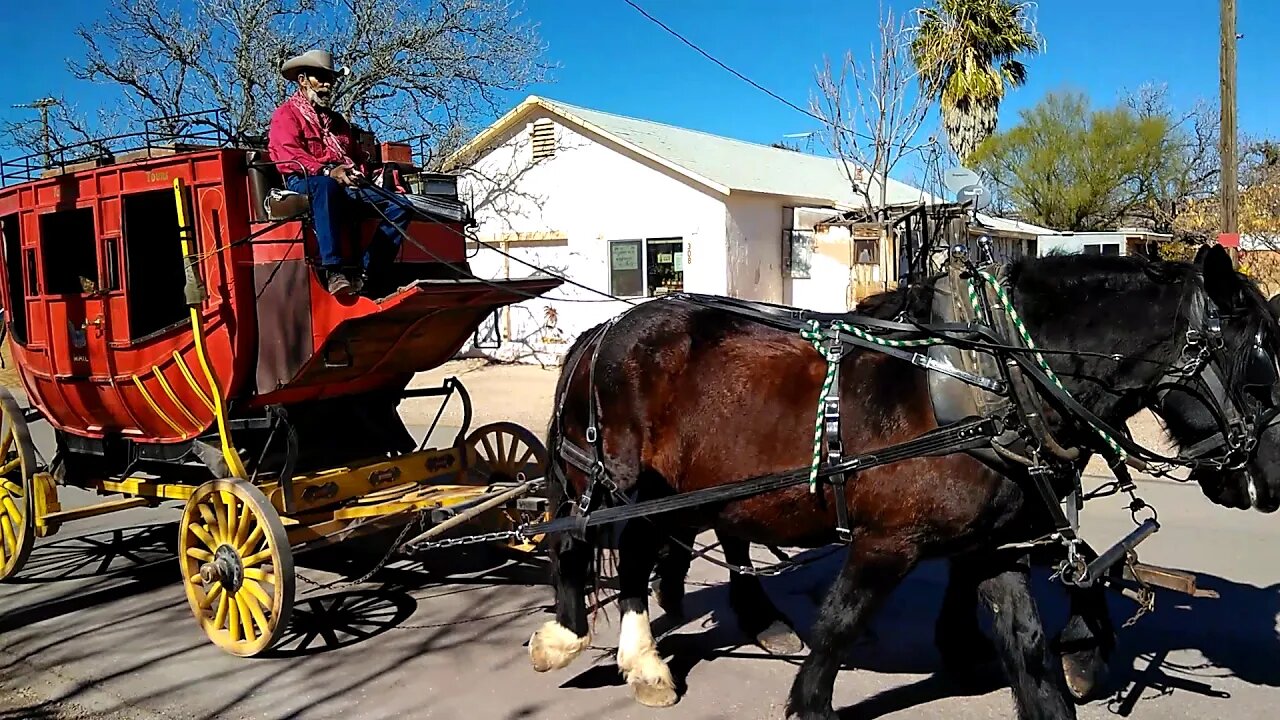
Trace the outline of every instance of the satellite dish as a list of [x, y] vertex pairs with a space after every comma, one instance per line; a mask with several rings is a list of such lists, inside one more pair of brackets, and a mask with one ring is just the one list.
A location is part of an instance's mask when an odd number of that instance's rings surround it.
[[973, 201], [973, 209], [979, 211], [989, 207], [991, 203], [991, 194], [985, 187], [979, 184], [971, 184], [961, 188], [956, 191], [956, 198], [957, 202], [964, 203], [969, 201]]
[[943, 181], [945, 187], [950, 191], [958, 194], [963, 188], [980, 184], [980, 179], [975, 172], [967, 168], [959, 166], [948, 169], [944, 174]]

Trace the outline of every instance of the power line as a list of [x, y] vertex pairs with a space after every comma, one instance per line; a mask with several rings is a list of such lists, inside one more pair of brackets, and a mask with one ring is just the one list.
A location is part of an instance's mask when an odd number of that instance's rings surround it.
[[[835, 123], [813, 112], [799, 106], [726, 64], [651, 14], [631, 0], [623, 0], [629, 5], [647, 19], [678, 39], [686, 45], [731, 74], [796, 111], [827, 125], [867, 141], [877, 142], [877, 138]], [[904, 150], [916, 151], [934, 144], [930, 142], [923, 145], [904, 146]]]

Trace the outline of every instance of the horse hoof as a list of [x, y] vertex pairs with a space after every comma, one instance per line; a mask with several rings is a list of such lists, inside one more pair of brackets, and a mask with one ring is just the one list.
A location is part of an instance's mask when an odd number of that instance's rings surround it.
[[549, 621], [531, 636], [529, 647], [530, 660], [535, 671], [540, 672], [562, 669], [568, 665], [590, 645], [590, 635], [581, 638], [555, 621]]
[[636, 701], [648, 707], [667, 707], [676, 703], [677, 698], [674, 681], [669, 668], [654, 649], [650, 648], [635, 655], [620, 654], [618, 661], [619, 668], [624, 674], [627, 683], [631, 688]]
[[1104, 684], [1107, 673], [1106, 665], [1093, 652], [1082, 652], [1071, 654], [1064, 654], [1061, 658], [1065, 681], [1068, 691], [1074, 700], [1080, 704], [1087, 703], [1096, 698], [1099, 689]]
[[804, 644], [795, 632], [785, 624], [780, 621], [774, 621], [770, 626], [756, 636], [757, 643], [767, 652], [772, 655], [779, 656], [797, 655], [804, 650]]
[[639, 704], [649, 707], [658, 708], [669, 707], [675, 704], [677, 700], [677, 695], [674, 687], [661, 684], [637, 684], [632, 686], [634, 697]]

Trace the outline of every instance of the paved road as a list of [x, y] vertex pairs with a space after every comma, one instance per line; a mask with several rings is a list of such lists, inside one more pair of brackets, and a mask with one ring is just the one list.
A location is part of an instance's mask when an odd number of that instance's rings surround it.
[[[302, 583], [290, 638], [277, 657], [246, 660], [230, 657], [210, 646], [189, 615], [171, 551], [177, 509], [158, 509], [87, 521], [39, 544], [18, 583], [0, 586], [0, 720], [282, 718], [517, 720], [523, 718], [675, 718], [756, 720], [782, 718], [781, 707], [798, 660], [770, 658], [738, 636], [728, 613], [723, 571], [696, 562], [687, 605], [692, 621], [671, 629], [655, 607], [655, 632], [670, 631], [659, 643], [686, 691], [676, 708], [656, 712], [633, 704], [612, 662], [613, 615], [601, 616], [593, 651], [566, 670], [540, 675], [530, 670], [524, 643], [545, 616], [551, 595], [542, 570], [473, 554], [434, 558], [431, 564], [397, 562], [362, 587], [318, 590]], [[1166, 528], [1142, 547], [1145, 561], [1202, 572], [1202, 584], [1222, 594], [1218, 601], [1163, 594], [1157, 610], [1123, 633], [1114, 698], [1081, 708], [1082, 718], [1273, 718], [1280, 701], [1280, 562], [1280, 517], [1226, 511], [1211, 505], [1192, 487], [1149, 481], [1144, 495], [1159, 508]], [[997, 676], [980, 688], [958, 688], [938, 679], [931, 636], [944, 576], [938, 563], [924, 565], [897, 591], [873, 625], [874, 639], [855, 647], [836, 685], [836, 703], [846, 718], [1010, 718], [1012, 701]], [[834, 556], [803, 570], [766, 581], [767, 589], [804, 629], [810, 626], [814, 604], [840, 561]], [[302, 574], [323, 583], [339, 579], [334, 569], [360, 575], [382, 547], [298, 559]], [[1122, 535], [1131, 524], [1118, 501], [1101, 500], [1085, 514], [1085, 530], [1096, 545]], [[1038, 590], [1051, 625], [1062, 622], [1061, 595], [1041, 579]], [[1120, 621], [1132, 614], [1133, 605], [1117, 597], [1113, 606]]]

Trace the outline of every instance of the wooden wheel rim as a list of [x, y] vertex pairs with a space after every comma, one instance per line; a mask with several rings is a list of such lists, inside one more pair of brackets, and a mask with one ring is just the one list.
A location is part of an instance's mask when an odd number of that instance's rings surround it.
[[34, 469], [34, 449], [24, 414], [8, 390], [0, 388], [0, 581], [6, 580], [21, 570], [30, 554], [34, 540], [31, 476]]
[[252, 657], [269, 649], [289, 625], [294, 599], [295, 580], [292, 554], [284, 527], [273, 506], [256, 486], [241, 479], [219, 479], [202, 484], [186, 503], [180, 527], [179, 558], [184, 585], [191, 610], [208, 637], [222, 649], [236, 656]]
[[547, 454], [544, 445], [531, 431], [517, 424], [508, 422], [497, 422], [478, 428], [469, 435], [466, 442], [468, 450], [468, 468], [486, 478], [498, 477], [506, 481], [521, 482], [546, 476]]

